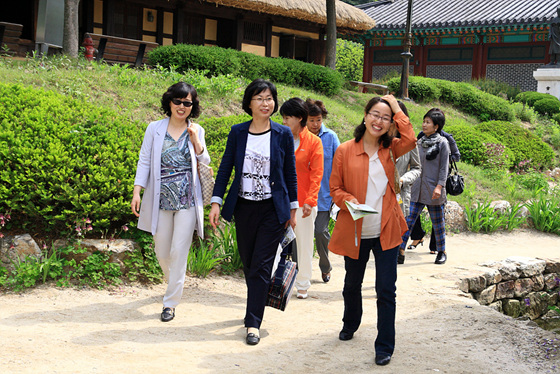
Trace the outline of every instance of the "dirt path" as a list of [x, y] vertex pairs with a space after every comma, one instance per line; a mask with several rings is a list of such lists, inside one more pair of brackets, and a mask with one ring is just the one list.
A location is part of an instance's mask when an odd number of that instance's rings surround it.
[[267, 307], [261, 333], [261, 343], [255, 347], [245, 345], [242, 321], [245, 305], [245, 286], [243, 278], [228, 276], [200, 279], [188, 277], [182, 302], [173, 321], [165, 324], [158, 320], [164, 286], [142, 287], [125, 287], [101, 291], [86, 289], [82, 290], [41, 287], [20, 295], [0, 295], [0, 373], [347, 373], [381, 372], [386, 373], [560, 373], [560, 359], [556, 356], [547, 359], [545, 350], [539, 343], [544, 339], [559, 339], [558, 335], [540, 329], [532, 323], [513, 320], [477, 303], [460, 292], [455, 284], [465, 269], [476, 268], [478, 263], [490, 260], [501, 260], [513, 255], [533, 257], [560, 257], [560, 237], [529, 231], [517, 231], [512, 234], [456, 234], [447, 237], [448, 264], [435, 266], [426, 246], [407, 252], [406, 264], [399, 266], [397, 297], [397, 344], [393, 359], [388, 367], [377, 367], [374, 363], [373, 343], [376, 333], [376, 317], [373, 261], [369, 262], [364, 285], [364, 316], [362, 325], [351, 342], [338, 341], [343, 307], [341, 293], [344, 271], [342, 258], [332, 254], [334, 268], [331, 283], [322, 283], [316, 261], [310, 296], [306, 301], [292, 298], [285, 313]]

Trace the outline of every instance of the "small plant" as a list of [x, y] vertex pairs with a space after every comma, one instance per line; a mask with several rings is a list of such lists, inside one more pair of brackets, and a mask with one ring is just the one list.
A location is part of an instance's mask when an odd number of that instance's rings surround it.
[[151, 282], [158, 283], [162, 282], [162, 271], [154, 251], [154, 244], [152, 235], [141, 230], [131, 230], [135, 242], [140, 246], [141, 250], [134, 252], [123, 261], [128, 271], [126, 274], [127, 278], [131, 281]]
[[506, 216], [502, 215], [495, 211], [488, 201], [482, 203], [478, 203], [474, 206], [466, 206], [465, 211], [467, 218], [467, 228], [473, 232], [483, 232], [490, 233], [496, 231], [502, 227], [506, 226], [507, 220]]
[[505, 216], [506, 224], [506, 230], [511, 231], [518, 228], [526, 222], [526, 217], [520, 216], [520, 211], [524, 204], [515, 204], [509, 208]]
[[216, 266], [224, 259], [219, 254], [216, 258], [216, 253], [210, 248], [207, 242], [197, 237], [198, 242], [198, 246], [191, 246], [191, 248], [188, 260], [187, 269], [190, 272], [196, 275], [201, 277], [205, 277], [213, 271]]
[[217, 233], [212, 234], [213, 241], [212, 242], [213, 248], [220, 251], [220, 255], [222, 259], [220, 266], [222, 272], [228, 274], [232, 273], [243, 268], [243, 265], [238, 251], [235, 224], [227, 223], [222, 228], [218, 226]]
[[420, 214], [418, 218], [419, 219], [421, 220], [421, 225], [423, 230], [427, 233], [431, 233], [432, 228], [432, 224], [431, 219], [428, 212], [425, 210], [423, 210]]
[[535, 199], [528, 203], [527, 206], [532, 222], [537, 230], [545, 232], [554, 233], [560, 235], [560, 202], [557, 198], [555, 199], [540, 191]]

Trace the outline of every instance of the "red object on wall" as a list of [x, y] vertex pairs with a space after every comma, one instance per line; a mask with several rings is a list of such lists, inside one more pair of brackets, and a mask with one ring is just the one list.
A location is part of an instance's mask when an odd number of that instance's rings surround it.
[[93, 41], [89, 33], [85, 33], [84, 38], [83, 44], [82, 44], [85, 49], [85, 58], [90, 61], [94, 60], [93, 59], [93, 55], [95, 50], [94, 46]]

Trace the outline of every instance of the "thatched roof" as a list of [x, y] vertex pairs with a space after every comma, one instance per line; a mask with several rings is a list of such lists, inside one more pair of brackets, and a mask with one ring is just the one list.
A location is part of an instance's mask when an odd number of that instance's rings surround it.
[[[206, 0], [206, 2], [229, 7], [248, 10], [273, 15], [279, 15], [287, 17], [325, 25], [327, 21], [326, 14], [326, 0]], [[337, 27], [355, 32], [359, 32], [369, 30], [375, 26], [375, 22], [361, 10], [349, 4], [336, 0]]]

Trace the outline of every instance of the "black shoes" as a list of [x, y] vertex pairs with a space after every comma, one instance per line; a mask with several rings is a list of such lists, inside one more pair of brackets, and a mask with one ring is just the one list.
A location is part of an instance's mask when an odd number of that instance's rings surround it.
[[390, 363], [391, 357], [391, 355], [376, 355], [375, 360], [375, 362], [377, 365], [384, 366]]
[[398, 254], [397, 264], [404, 264], [405, 260], [405, 255], [401, 254]]
[[339, 339], [343, 341], [347, 341], [352, 339], [353, 337], [353, 332], [348, 331], [343, 329], [343, 330], [340, 331], [339, 335]]
[[447, 258], [446, 253], [442, 251], [439, 251], [437, 254], [436, 261], [435, 259], [435, 264], [443, 264], [446, 262]]
[[328, 282], [329, 282], [331, 276], [330, 272], [326, 273], [322, 273], [322, 278], [323, 282], [327, 283]]
[[248, 333], [246, 337], [246, 343], [249, 345], [257, 345], [259, 342], [260, 341], [260, 337], [253, 333]]
[[171, 321], [174, 317], [175, 316], [175, 312], [174, 308], [166, 307], [164, 307], [162, 312], [161, 315], [161, 321], [163, 322], [167, 322]]
[[406, 248], [410, 250], [411, 250], [416, 248], [418, 245], [422, 245], [423, 247], [424, 240], [423, 238], [416, 243], [418, 244], [411, 244]]

